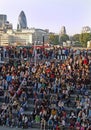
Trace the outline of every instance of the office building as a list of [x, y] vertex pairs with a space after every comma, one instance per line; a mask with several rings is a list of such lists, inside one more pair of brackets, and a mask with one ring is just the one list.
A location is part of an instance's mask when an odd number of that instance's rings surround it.
[[49, 43], [49, 32], [47, 30], [32, 28], [28, 29], [22, 29], [21, 31], [17, 30], [10, 29], [6, 31], [8, 32], [1, 35], [0, 36], [0, 41], [1, 45], [9, 43], [9, 45], [15, 45], [13, 44], [20, 45], [34, 45], [36, 41], [36, 45], [43, 45], [43, 42], [45, 44]]
[[17, 30], [26, 29], [27, 27], [27, 21], [26, 16], [24, 12], [25, 11], [21, 11], [21, 12], [18, 18]]
[[4, 25], [7, 20], [7, 15], [1, 14], [0, 15], [0, 27], [4, 26], [3, 25], [3, 23]]

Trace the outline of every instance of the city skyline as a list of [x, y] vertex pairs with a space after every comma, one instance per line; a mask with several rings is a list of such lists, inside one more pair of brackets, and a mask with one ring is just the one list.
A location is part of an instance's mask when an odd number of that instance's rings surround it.
[[7, 16], [8, 21], [13, 24], [13, 28], [16, 29], [17, 27], [18, 17], [21, 11], [23, 10], [25, 13], [27, 20], [27, 24], [29, 28], [33, 27], [38, 28], [49, 29], [50, 33], [51, 32], [59, 33], [62, 26], [65, 26], [66, 28], [67, 34], [72, 35], [76, 33], [80, 33], [83, 26], [90, 26], [91, 28], [91, 18], [90, 14], [91, 10], [90, 4], [91, 6], [91, 1], [89, 0], [73, 0], [75, 1], [71, 0], [68, 1], [64, 0], [28, 0], [24, 1], [20, 0], [19, 1], [17, 0], [11, 1], [13, 0], [1, 0], [0, 3], [0, 14], [6, 14]]

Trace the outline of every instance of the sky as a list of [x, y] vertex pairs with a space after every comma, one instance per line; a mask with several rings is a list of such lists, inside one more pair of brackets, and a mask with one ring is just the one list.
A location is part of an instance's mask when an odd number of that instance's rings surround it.
[[71, 35], [82, 32], [81, 31], [83, 26], [90, 26], [91, 28], [91, 0], [0, 0], [0, 14], [6, 14], [7, 16], [7, 20], [11, 23], [13, 24], [13, 28], [16, 29], [18, 21], [18, 17], [21, 11], [23, 10], [25, 13], [27, 19], [27, 23], [29, 28], [33, 27], [38, 28], [45, 29], [49, 29], [50, 33], [51, 32], [59, 33], [62, 26], [65, 26], [67, 34]]

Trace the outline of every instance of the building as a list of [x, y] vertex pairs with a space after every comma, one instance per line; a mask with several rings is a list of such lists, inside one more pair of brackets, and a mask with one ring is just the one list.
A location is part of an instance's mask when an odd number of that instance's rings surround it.
[[87, 44], [87, 48], [91, 48], [91, 41], [88, 41]]
[[8, 15], [0, 14], [0, 27], [4, 26], [2, 25], [5, 24], [7, 20], [7, 16]]
[[66, 34], [66, 30], [65, 26], [62, 26], [59, 34], [62, 35]]
[[81, 33], [91, 33], [91, 28], [88, 26], [84, 26], [82, 29]]
[[2, 26], [0, 28], [0, 45], [4, 45], [7, 44], [12, 45], [16, 44], [17, 46], [17, 44], [26, 45], [34, 45], [35, 43], [41, 45], [39, 44], [44, 44], [49, 43], [49, 31], [48, 29], [44, 30], [43, 29], [31, 28], [29, 29], [27, 26], [27, 21], [24, 11], [21, 11], [21, 12], [18, 18], [18, 23], [17, 28], [18, 29], [14, 30], [12, 24], [7, 21], [7, 16], [5, 15], [0, 15]]
[[25, 11], [21, 11], [19, 16], [18, 19], [17, 30], [26, 29], [27, 29], [27, 21], [26, 16], [24, 12]]
[[65, 41], [67, 42], [63, 42], [63, 47], [68, 47], [72, 46], [72, 42], [70, 41]]
[[60, 31], [59, 34], [59, 43], [61, 43], [61, 37], [62, 35], [66, 34], [66, 30], [65, 26], [62, 26]]
[[10, 24], [8, 20], [7, 22], [7, 15], [5, 15], [1, 14], [0, 17], [0, 35], [7, 32], [7, 29], [13, 29], [13, 27], [11, 23]]
[[39, 29], [31, 28], [29, 29], [15, 30], [11, 29], [7, 30], [7, 33], [2, 33], [4, 34], [0, 35], [0, 44], [3, 45], [7, 43], [9, 43], [9, 45], [19, 44], [20, 45], [34, 45], [36, 42], [36, 45], [41, 45], [49, 43], [49, 34], [48, 30]]

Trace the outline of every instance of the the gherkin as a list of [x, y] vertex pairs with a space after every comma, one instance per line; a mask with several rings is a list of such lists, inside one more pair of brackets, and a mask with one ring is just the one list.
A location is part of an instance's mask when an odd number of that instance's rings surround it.
[[25, 11], [21, 11], [21, 12], [18, 18], [18, 24], [17, 29], [26, 29], [27, 27], [27, 21], [26, 16], [24, 12]]

